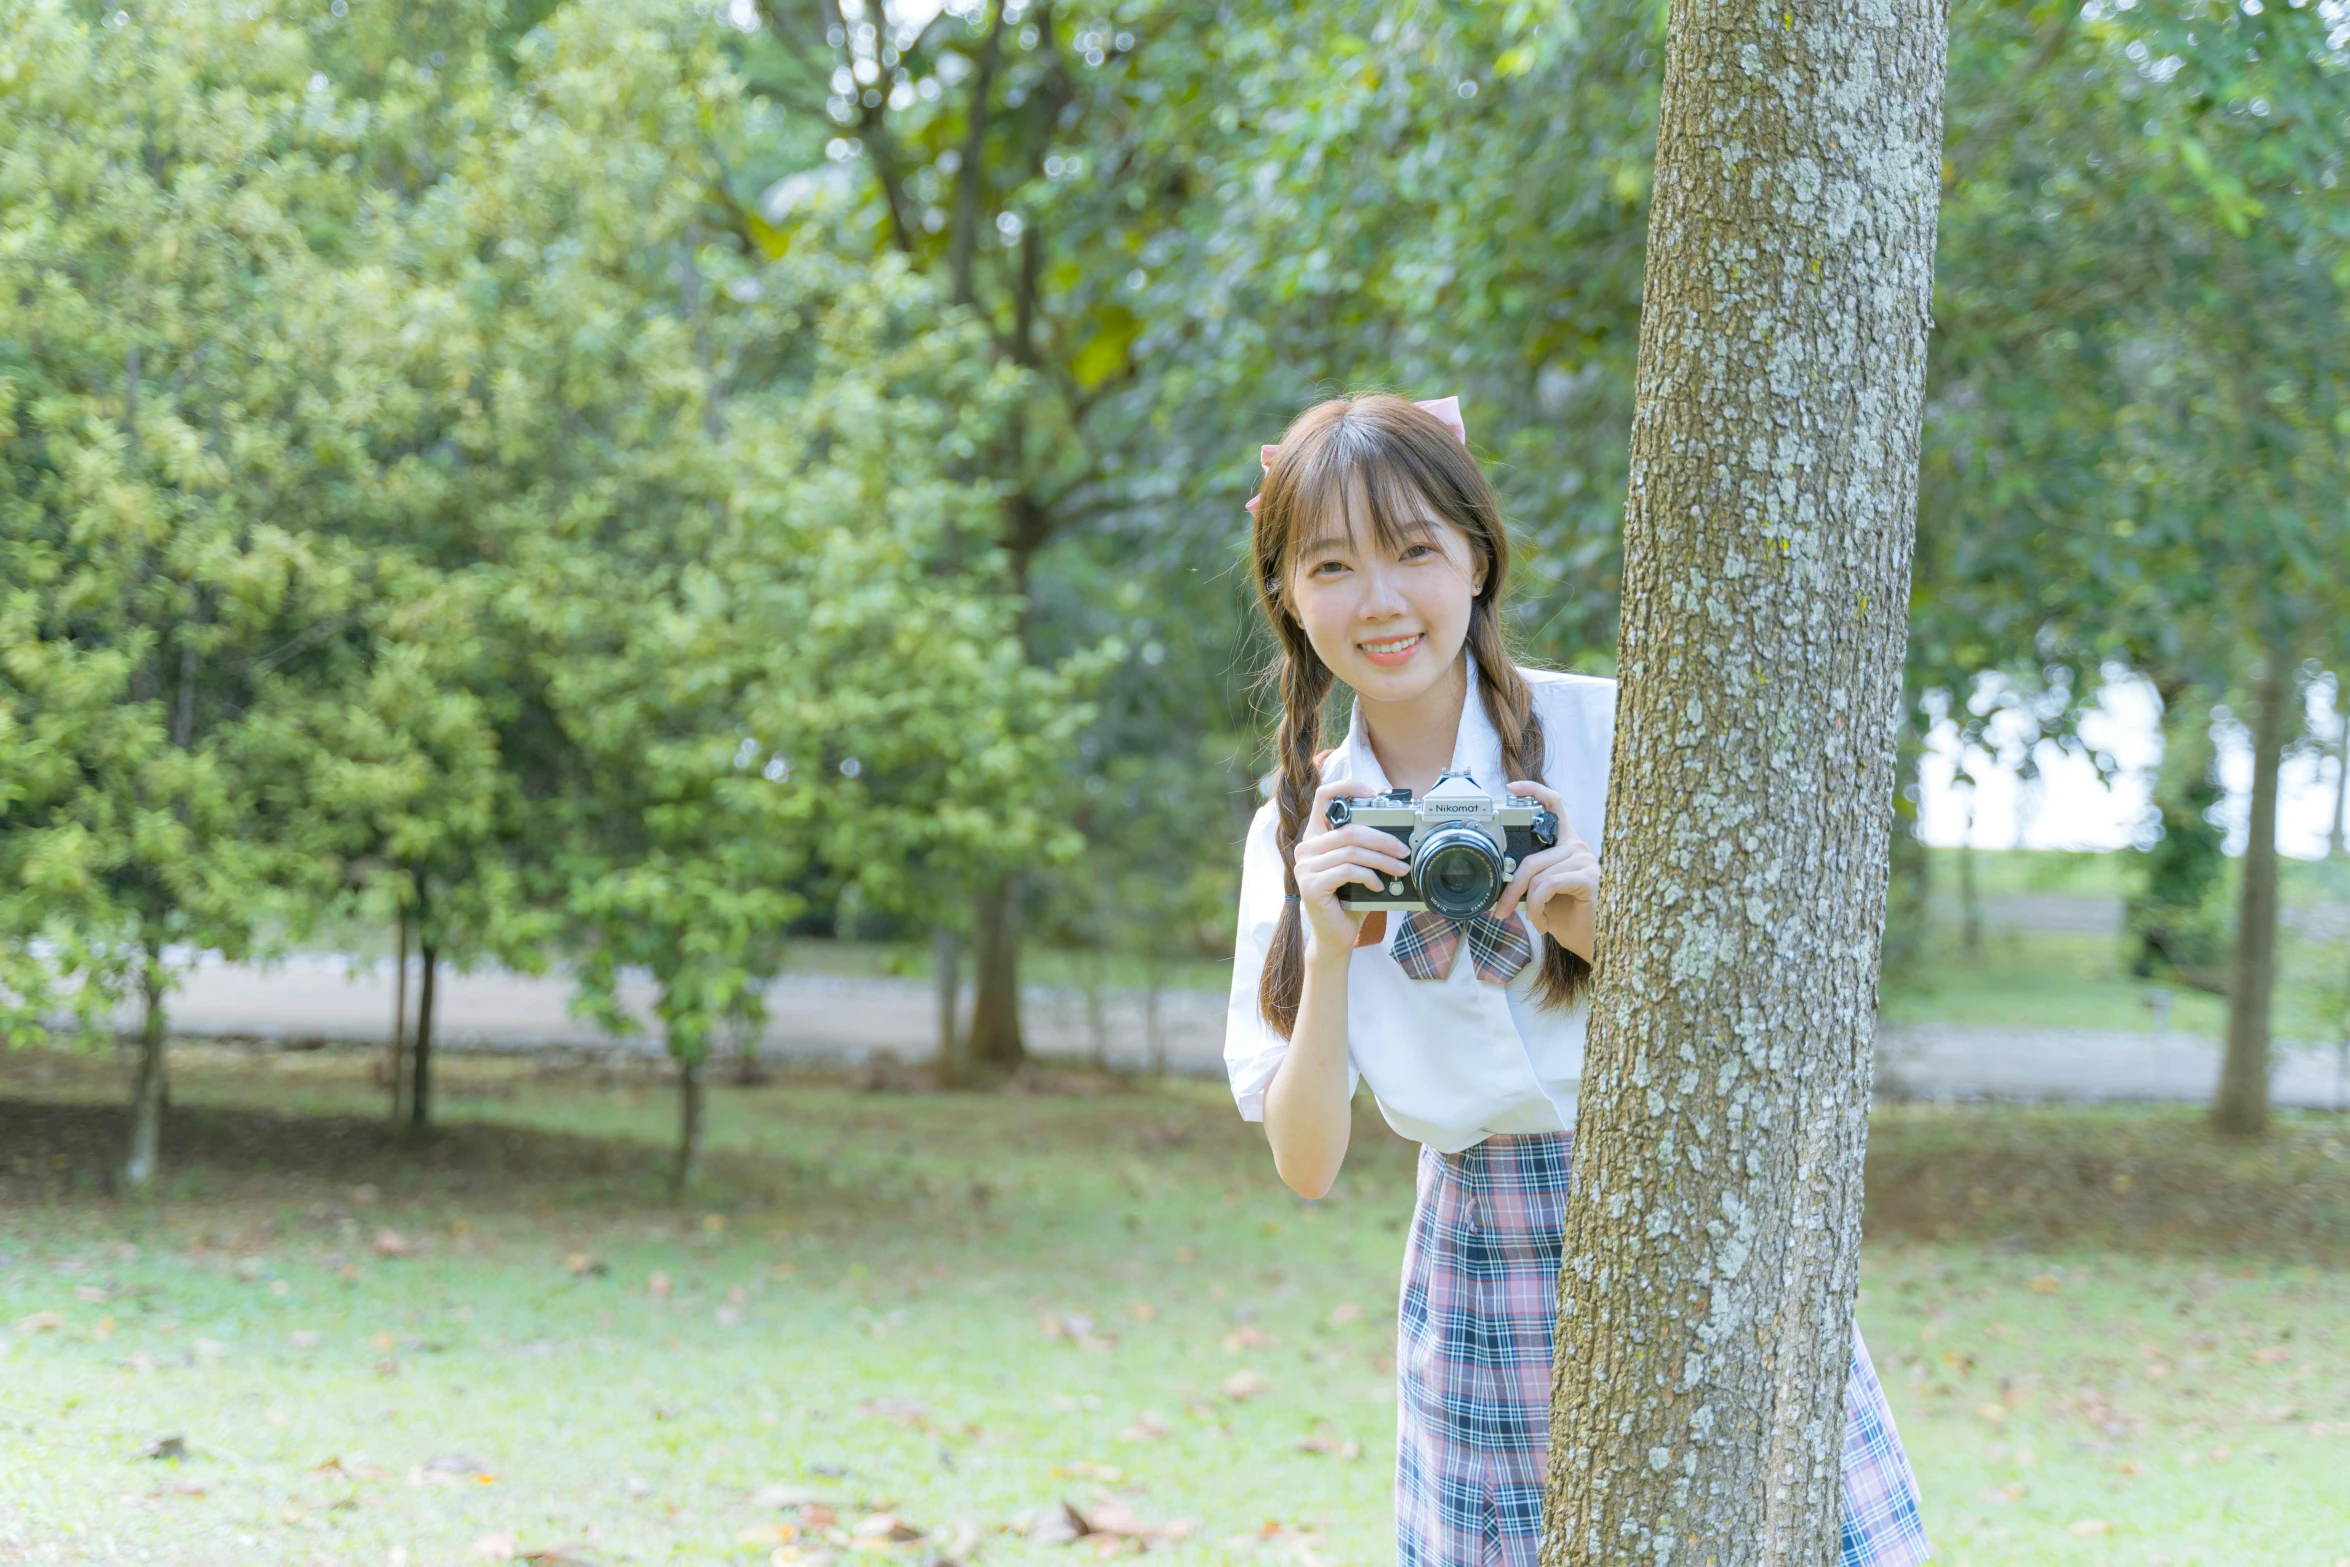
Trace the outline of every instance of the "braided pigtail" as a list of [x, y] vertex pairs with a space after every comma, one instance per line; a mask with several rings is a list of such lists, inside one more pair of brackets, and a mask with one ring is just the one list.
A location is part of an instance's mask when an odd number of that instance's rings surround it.
[[[1543, 780], [1546, 759], [1545, 738], [1528, 683], [1512, 661], [1490, 595], [1480, 594], [1472, 603], [1466, 641], [1474, 657], [1484, 709], [1501, 742], [1506, 780]], [[1569, 1005], [1588, 989], [1592, 965], [1545, 934], [1537, 936], [1539, 954], [1536, 996], [1539, 1004], [1546, 1007]]]
[[1334, 677], [1293, 622], [1283, 630], [1284, 653], [1277, 671], [1281, 708], [1278, 724], [1279, 770], [1276, 787], [1277, 837], [1286, 897], [1260, 980], [1259, 1003], [1261, 1014], [1284, 1039], [1293, 1031], [1301, 999], [1304, 973], [1304, 939], [1293, 855], [1307, 825], [1306, 818], [1321, 779], [1316, 757], [1324, 705]]
[[[1475, 659], [1485, 709], [1500, 739], [1510, 780], [1543, 778], [1544, 738], [1528, 684], [1508, 655], [1500, 619], [1509, 560], [1508, 531], [1497, 499], [1468, 450], [1454, 404], [1415, 405], [1384, 393], [1317, 403], [1291, 424], [1278, 445], [1263, 448], [1264, 481], [1250, 506], [1254, 519], [1250, 548], [1258, 603], [1281, 654], [1267, 679], [1278, 691], [1278, 845], [1287, 897], [1260, 979], [1259, 1006], [1265, 1021], [1286, 1039], [1295, 1027], [1304, 981], [1304, 932], [1293, 861], [1321, 777], [1316, 758], [1324, 706], [1335, 680], [1288, 603], [1286, 583], [1301, 547], [1334, 525], [1357, 537], [1359, 500], [1368, 504], [1360, 522], [1383, 549], [1424, 534], [1421, 520], [1427, 512], [1462, 534], [1486, 565], [1483, 589], [1472, 600], [1467, 640]], [[1582, 994], [1591, 973], [1586, 962], [1543, 936], [1536, 995], [1542, 1006], [1562, 1005]]]

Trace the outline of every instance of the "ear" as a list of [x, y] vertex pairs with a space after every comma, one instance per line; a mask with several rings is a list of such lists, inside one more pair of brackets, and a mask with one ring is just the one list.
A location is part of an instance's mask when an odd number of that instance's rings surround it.
[[1472, 592], [1473, 598], [1482, 596], [1490, 576], [1491, 564], [1490, 555], [1482, 549], [1473, 549]]

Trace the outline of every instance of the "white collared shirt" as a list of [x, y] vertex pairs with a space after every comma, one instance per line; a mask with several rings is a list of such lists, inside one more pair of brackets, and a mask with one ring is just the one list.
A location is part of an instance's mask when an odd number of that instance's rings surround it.
[[[1349, 1093], [1367, 1079], [1387, 1121], [1398, 1133], [1444, 1152], [1459, 1151], [1492, 1134], [1563, 1130], [1572, 1127], [1584, 1032], [1584, 1007], [1542, 1010], [1532, 996], [1539, 964], [1529, 963], [1505, 987], [1480, 979], [1463, 945], [1446, 979], [1422, 981], [1407, 976], [1391, 953], [1405, 916], [1392, 914], [1384, 942], [1351, 953], [1347, 989]], [[1283, 910], [1285, 885], [1277, 842], [1277, 806], [1269, 801], [1256, 812], [1246, 843], [1224, 1057], [1242, 1117], [1262, 1121], [1265, 1094], [1289, 1046], [1258, 1011], [1262, 967]], [[1597, 854], [1601, 848], [1616, 688], [1611, 680], [1524, 669], [1545, 740], [1544, 782], [1560, 794], [1568, 821]], [[1451, 768], [1465, 771], [1498, 802], [1507, 795], [1499, 739], [1487, 717], [1472, 662]], [[1358, 700], [1346, 740], [1324, 763], [1322, 779], [1350, 778], [1371, 795], [1391, 786], [1372, 749]]]

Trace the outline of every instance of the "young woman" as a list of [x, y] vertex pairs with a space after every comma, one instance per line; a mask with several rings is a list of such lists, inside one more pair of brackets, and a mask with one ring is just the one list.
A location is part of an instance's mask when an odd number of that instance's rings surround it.
[[[1589, 976], [1614, 705], [1613, 682], [1522, 668], [1509, 658], [1500, 616], [1509, 545], [1496, 500], [1467, 448], [1455, 398], [1424, 404], [1371, 394], [1315, 405], [1264, 451], [1252, 554], [1261, 605], [1280, 647], [1279, 774], [1247, 840], [1225, 1058], [1242, 1116], [1263, 1121], [1280, 1177], [1309, 1199], [1329, 1191], [1347, 1150], [1352, 1094], [1367, 1079], [1390, 1126], [1423, 1144], [1399, 1310], [1397, 1522], [1400, 1567], [1534, 1567], [1545, 1475], [1556, 1293], [1581, 1038], [1580, 994]], [[1457, 923], [1431, 913], [1357, 916], [1337, 895], [1350, 882], [1374, 888], [1410, 869], [1393, 838], [1364, 824], [1328, 825], [1327, 803], [1401, 787], [1424, 795], [1446, 772], [1465, 773], [1490, 796], [1531, 795], [1560, 816], [1559, 842], [1519, 866], [1490, 916]], [[1856, 1334], [1848, 1386], [1841, 1562], [1908, 1567], [1928, 1556], [1914, 1485], [1867, 1351]], [[1319, 752], [1321, 711], [1335, 680], [1355, 694], [1349, 733], [1335, 751]]]

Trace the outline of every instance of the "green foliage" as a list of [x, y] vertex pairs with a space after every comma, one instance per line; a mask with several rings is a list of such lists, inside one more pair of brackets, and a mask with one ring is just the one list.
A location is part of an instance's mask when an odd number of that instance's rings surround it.
[[[786, 926], [848, 896], [902, 924], [962, 924], [972, 891], [1020, 877], [1026, 928], [1131, 963], [1218, 950], [1262, 754], [1250, 594], [1237, 574], [1255, 447], [1313, 396], [1349, 386], [1461, 395], [1522, 543], [1520, 643], [1547, 662], [1608, 669], [1663, 10], [1651, 0], [1465, 7], [964, 4], [911, 29], [814, 0], [731, 7], [484, 0], [298, 9], [178, 0], [131, 15], [11, 0], [0, 117], [0, 993], [15, 1036], [61, 1006], [95, 1026], [173, 941], [245, 950], [261, 929], [404, 912], [449, 962], [569, 960], [588, 1010], [622, 1029], [621, 976], [654, 976], [657, 1024], [682, 1062], [754, 1020]], [[2114, 665], [2147, 674], [2174, 709], [2207, 710], [2274, 644], [2333, 667], [2350, 657], [2341, 474], [2350, 455], [2350, 181], [2343, 44], [2324, 6], [2009, 0], [1956, 17], [1937, 320], [1909, 678], [1915, 709], [1980, 734], [1974, 681], [1995, 670], [2060, 734]], [[2198, 964], [2219, 938], [2202, 775], [2175, 781], [2131, 921]]]
[[9, 447], [0, 628], [0, 904], [11, 1027], [24, 1036], [63, 998], [93, 1025], [170, 939], [243, 951], [259, 925], [404, 910], [436, 956], [531, 966], [567, 949], [587, 1008], [620, 1029], [619, 975], [649, 970], [671, 1053], [696, 1064], [721, 1025], [753, 1025], [787, 925], [814, 889], [856, 884], [880, 901], [922, 899], [929, 870], [1067, 858], [1077, 840], [1041, 799], [1087, 713], [1081, 690], [1101, 659], [1026, 659], [989, 485], [953, 468], [1000, 437], [1019, 377], [988, 365], [918, 276], [813, 245], [770, 255], [735, 232], [729, 156], [771, 131], [731, 70], [723, 24], [657, 4], [564, 8], [521, 35], [497, 6], [419, 14], [414, 34], [302, 25], [194, 4], [116, 24], [28, 8], [19, 53], [39, 67], [3, 95], [8, 291], [0, 326], [0, 410]]
[[[9, 453], [0, 491], [0, 917], [13, 957], [10, 988], [19, 1031], [63, 976], [88, 1023], [174, 940], [242, 950], [272, 890], [307, 879], [291, 822], [306, 810], [277, 740], [294, 714], [358, 672], [381, 584], [366, 554], [317, 524], [312, 498], [343, 476], [346, 452], [364, 437], [334, 397], [335, 327], [327, 265], [312, 242], [353, 222], [357, 192], [335, 173], [352, 148], [351, 126], [313, 111], [301, 35], [266, 20], [214, 28], [207, 8], [166, 9], [138, 29], [89, 26], [54, 6], [24, 6], [12, 18], [12, 78], [1, 93], [0, 438]], [[54, 943], [41, 962], [29, 958], [35, 936]]]

